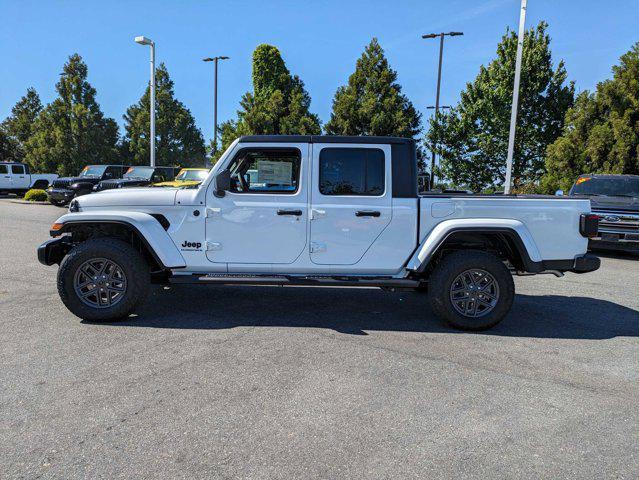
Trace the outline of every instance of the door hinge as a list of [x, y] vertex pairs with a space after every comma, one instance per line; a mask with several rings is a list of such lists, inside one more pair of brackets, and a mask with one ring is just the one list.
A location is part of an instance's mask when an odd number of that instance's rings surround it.
[[221, 212], [221, 209], [219, 208], [213, 207], [210, 207], [206, 208], [206, 218], [215, 217], [215, 216], [219, 216]]
[[313, 220], [325, 217], [326, 213], [326, 211], [325, 210], [315, 209], [311, 209], [310, 215], [310, 219]]
[[217, 251], [222, 250], [222, 244], [218, 242], [211, 242], [207, 241], [206, 244], [206, 250], [209, 251]]
[[310, 245], [310, 252], [313, 253], [317, 253], [326, 251], [326, 245], [325, 243], [315, 242], [311, 242]]

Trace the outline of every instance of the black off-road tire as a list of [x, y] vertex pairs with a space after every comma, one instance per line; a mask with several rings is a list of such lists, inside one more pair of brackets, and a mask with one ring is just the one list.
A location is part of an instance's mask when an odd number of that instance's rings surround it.
[[[488, 329], [502, 321], [509, 311], [513, 303], [515, 291], [512, 275], [502, 261], [494, 255], [481, 251], [469, 250], [455, 252], [444, 257], [439, 263], [430, 277], [428, 294], [431, 306], [435, 314], [455, 328], [463, 330], [478, 331]], [[463, 273], [475, 269], [479, 269], [489, 273], [496, 281], [499, 291], [497, 300], [493, 308], [484, 315], [476, 317], [464, 315], [455, 308], [451, 299], [451, 289], [456, 279]]]
[[[150, 283], [150, 271], [149, 266], [141, 254], [129, 244], [121, 240], [112, 238], [96, 238], [82, 243], [72, 249], [61, 262], [57, 277], [57, 285], [60, 298], [68, 309], [75, 315], [82, 319], [90, 321], [108, 321], [120, 319], [128, 316], [142, 300], [146, 298]], [[94, 308], [83, 303], [74, 288], [75, 275], [78, 269], [86, 262], [92, 259], [106, 259], [116, 263], [123, 270], [126, 280], [126, 288], [122, 298], [115, 304], [109, 307], [101, 308]]]

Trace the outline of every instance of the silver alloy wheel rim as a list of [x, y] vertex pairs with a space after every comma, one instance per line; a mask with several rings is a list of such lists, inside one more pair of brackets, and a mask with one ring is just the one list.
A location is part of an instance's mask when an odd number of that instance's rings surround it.
[[111, 260], [103, 258], [94, 258], [83, 263], [77, 270], [74, 277], [74, 290], [79, 299], [86, 305], [93, 308], [102, 309], [112, 307], [121, 301], [126, 292], [127, 284], [127, 280], [123, 270], [119, 265]]
[[490, 313], [495, 307], [499, 300], [499, 287], [495, 278], [487, 271], [480, 269], [469, 269], [458, 275], [452, 283], [450, 289], [450, 299], [453, 306], [457, 312], [464, 316], [474, 318], [482, 317]]

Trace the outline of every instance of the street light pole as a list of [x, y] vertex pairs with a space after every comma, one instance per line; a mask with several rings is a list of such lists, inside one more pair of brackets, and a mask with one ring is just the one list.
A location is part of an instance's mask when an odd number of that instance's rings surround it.
[[155, 167], [155, 121], [155, 87], [156, 89], [155, 80], [155, 44], [152, 40], [143, 36], [135, 37], [135, 42], [142, 45], [150, 45], [150, 166]]
[[515, 73], [512, 104], [507, 155], [507, 161], [504, 194], [510, 194], [512, 179], [512, 164], [513, 158], [517, 116], [519, 90], [524, 37], [525, 31], [525, 20], [527, 5], [527, 0], [521, 0], [520, 18], [516, 56]]
[[217, 56], [215, 57], [208, 57], [203, 59], [204, 62], [208, 62], [213, 61], [214, 63], [214, 124], [213, 147], [213, 153], [217, 152], [217, 114], [218, 80], [218, 60], [225, 60], [231, 58], [227, 56]]
[[[458, 36], [463, 35], [463, 32], [451, 32], [443, 33], [421, 35], [423, 39], [427, 39], [440, 37], [439, 59], [438, 66], [438, 71], [436, 95], [435, 108], [435, 120], [437, 121], [438, 117], [440, 96], [441, 79], [443, 55], [444, 37], [447, 36]], [[436, 160], [435, 146], [433, 144], [431, 151], [431, 168], [430, 189], [432, 189], [434, 185], [434, 177], [435, 179], [434, 171]]]

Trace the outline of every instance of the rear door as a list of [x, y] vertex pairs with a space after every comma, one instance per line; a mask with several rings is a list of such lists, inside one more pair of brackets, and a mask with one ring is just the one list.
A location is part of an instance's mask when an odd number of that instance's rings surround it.
[[357, 263], [389, 224], [392, 216], [391, 173], [391, 148], [387, 145], [355, 144], [348, 145], [322, 144], [313, 144], [311, 204], [310, 251], [311, 261], [316, 264], [327, 265], [352, 265]]
[[12, 188], [15, 189], [25, 190], [29, 188], [30, 184], [30, 176], [26, 172], [24, 165], [15, 164], [11, 166]]

